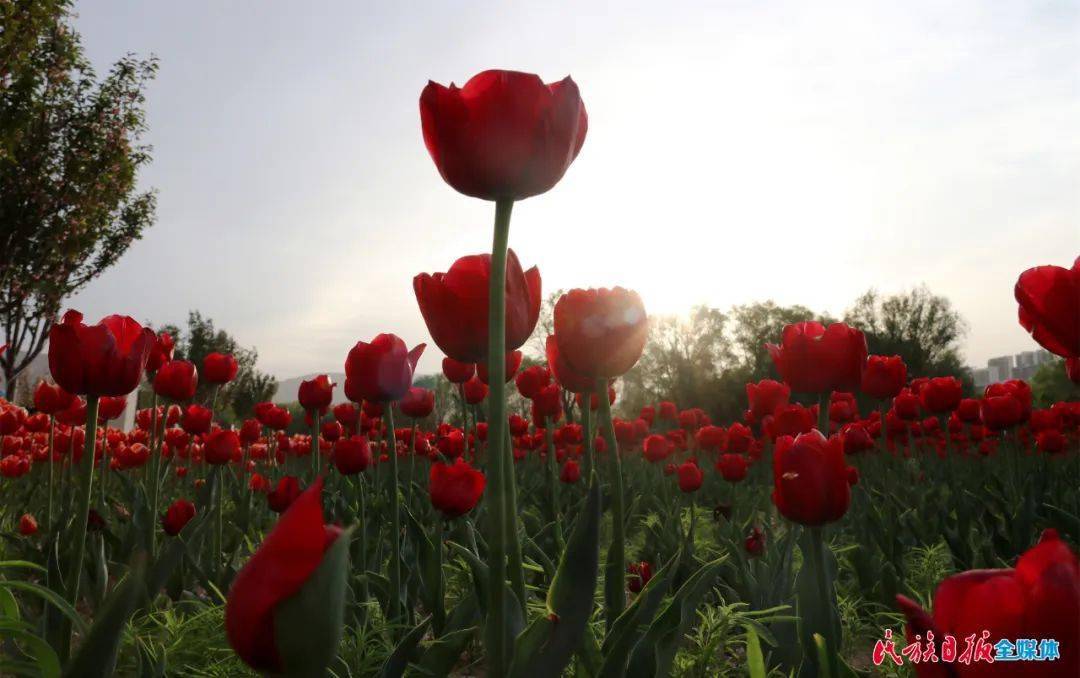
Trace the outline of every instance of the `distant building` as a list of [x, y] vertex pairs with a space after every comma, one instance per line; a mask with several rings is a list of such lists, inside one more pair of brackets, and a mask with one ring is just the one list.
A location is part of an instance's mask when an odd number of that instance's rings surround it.
[[1041, 366], [1053, 361], [1054, 356], [1043, 348], [1013, 355], [996, 357], [988, 360], [986, 368], [972, 368], [972, 375], [976, 389], [980, 391], [990, 384], [1015, 379], [1030, 380]]

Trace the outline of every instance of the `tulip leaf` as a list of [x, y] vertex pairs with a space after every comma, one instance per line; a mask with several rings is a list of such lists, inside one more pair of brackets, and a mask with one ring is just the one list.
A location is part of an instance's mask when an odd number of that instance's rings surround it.
[[759, 637], [757, 633], [752, 625], [746, 625], [746, 655], [748, 668], [749, 678], [766, 678], [766, 670]]
[[588, 496], [585, 506], [577, 518], [547, 595], [547, 615], [537, 618], [517, 639], [509, 675], [515, 678], [534, 677], [541, 678], [560, 675], [581, 642], [593, 609], [599, 562], [600, 489], [595, 472], [591, 477]]
[[409, 659], [416, 649], [430, 624], [430, 617], [423, 620], [406, 634], [387, 658], [379, 672], [379, 678], [401, 678], [408, 666]]
[[350, 540], [352, 527], [340, 534], [324, 554], [321, 562], [297, 593], [279, 603], [274, 611], [275, 641], [287, 675], [296, 676], [309, 676], [324, 675], [326, 669], [337, 656], [343, 628]]
[[123, 628], [145, 590], [146, 563], [144, 554], [139, 554], [133, 567], [129, 569], [126, 576], [105, 600], [94, 623], [74, 658], [66, 667], [65, 676], [101, 676], [112, 675]]
[[475, 637], [478, 627], [474, 626], [445, 633], [430, 644], [424, 651], [415, 667], [426, 675], [446, 677], [458, 661], [471, 640]]

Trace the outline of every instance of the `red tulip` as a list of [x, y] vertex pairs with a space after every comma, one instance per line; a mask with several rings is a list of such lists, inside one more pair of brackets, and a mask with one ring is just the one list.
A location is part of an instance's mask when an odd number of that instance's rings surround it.
[[627, 570], [628, 574], [627, 581], [628, 590], [633, 593], [639, 593], [652, 578], [651, 565], [647, 562], [643, 561], [636, 563], [629, 563]]
[[434, 391], [420, 387], [413, 387], [408, 390], [405, 396], [399, 403], [399, 407], [404, 415], [413, 419], [421, 419], [430, 415], [434, 409], [435, 401], [435, 396]]
[[166, 534], [170, 536], [177, 536], [187, 524], [196, 514], [196, 508], [194, 504], [184, 499], [177, 499], [167, 509], [161, 520], [163, 529]]
[[476, 365], [470, 362], [466, 363], [455, 360], [453, 358], [445, 357], [442, 362], [442, 367], [444, 375], [451, 383], [461, 384], [469, 380], [475, 373], [476, 369]]
[[740, 454], [726, 453], [721, 455], [716, 464], [716, 468], [725, 480], [732, 483], [737, 483], [745, 479], [748, 469], [748, 462], [747, 458]]
[[818, 526], [839, 520], [846, 512], [850, 503], [850, 491], [842, 441], [837, 435], [827, 439], [816, 429], [792, 439], [789, 435], [779, 438], [775, 445], [773, 470], [774, 482], [773, 501], [782, 515], [794, 522], [809, 526]]
[[580, 374], [566, 363], [562, 356], [554, 335], [548, 335], [545, 346], [549, 371], [560, 386], [568, 391], [575, 393], [591, 392], [596, 386], [595, 381], [587, 376]]
[[72, 394], [95, 396], [125, 396], [136, 388], [141, 380], [154, 338], [153, 333], [128, 316], [113, 315], [104, 318], [97, 325], [89, 326], [82, 323], [82, 315], [75, 311], [68, 311], [61, 322], [50, 329], [48, 357], [50, 370], [55, 382]]
[[226, 633], [231, 646], [249, 666], [262, 673], [281, 673], [284, 667], [276, 644], [275, 609], [280, 603], [298, 593], [320, 565], [326, 552], [340, 533], [340, 528], [324, 524], [321, 501], [322, 483], [321, 477], [305, 492], [298, 497], [289, 510], [284, 513], [258, 549], [235, 577], [229, 592], [225, 608]]
[[454, 518], [465, 514], [474, 508], [482, 495], [486, 482], [484, 474], [473, 468], [461, 458], [457, 458], [453, 464], [434, 463], [431, 467], [429, 478], [429, 492], [432, 505], [448, 518]]
[[[1071, 677], [1080, 674], [1080, 647], [1074, 640], [1080, 636], [1080, 566], [1076, 555], [1054, 530], [1047, 529], [1038, 544], [1021, 555], [1015, 568], [972, 570], [948, 577], [939, 584], [935, 593], [932, 616], [913, 601], [901, 595], [897, 595], [898, 606], [907, 618], [906, 634], [909, 642], [914, 642], [917, 634], [925, 641], [928, 632], [933, 632], [940, 654], [941, 642], [947, 634], [956, 637], [962, 647], [963, 639], [989, 631], [989, 644], [1001, 639], [1055, 639], [1059, 641], [1060, 658], [1052, 662], [984, 663], [963, 664], [955, 661], [946, 665], [958, 676], [1052, 676]], [[936, 678], [944, 674], [939, 663], [924, 662], [914, 665], [919, 678]]]
[[269, 492], [270, 488], [269, 480], [264, 476], [259, 473], [253, 473], [250, 477], [248, 483], [248, 487], [251, 492], [265, 493]]
[[559, 477], [560, 481], [565, 484], [573, 484], [579, 481], [581, 474], [580, 466], [576, 460], [570, 459], [565, 461], [561, 469]]
[[744, 542], [745, 551], [752, 557], [758, 557], [764, 553], [766, 542], [765, 533], [758, 527], [753, 527]]
[[230, 354], [225, 354], [214, 352], [205, 356], [203, 362], [203, 377], [208, 384], [225, 384], [234, 380], [237, 376], [239, 367], [238, 362], [235, 357]]
[[327, 421], [322, 423], [320, 428], [321, 438], [331, 443], [336, 442], [343, 434], [343, 427], [338, 421]]
[[767, 420], [766, 428], [770, 437], [774, 439], [784, 436], [794, 436], [808, 432], [815, 427], [817, 419], [814, 409], [797, 404], [790, 404], [779, 408], [773, 415], [771, 420]]
[[1025, 381], [1018, 379], [1013, 379], [1005, 382], [997, 383], [988, 385], [984, 392], [984, 397], [991, 397], [1009, 395], [1015, 398], [1021, 405], [1021, 422], [1025, 422], [1030, 418], [1032, 410], [1033, 396], [1031, 388]]
[[262, 431], [262, 425], [257, 419], [247, 419], [243, 421], [239, 430], [239, 436], [240, 440], [243, 445], [251, 445], [257, 442], [261, 435]]
[[298, 400], [305, 411], [309, 413], [313, 412], [324, 413], [332, 402], [334, 384], [327, 375], [323, 374], [308, 380], [303, 380], [298, 388]]
[[455, 459], [460, 457], [464, 454], [465, 446], [465, 438], [463, 432], [455, 428], [439, 438], [437, 442], [437, 448], [441, 454], [449, 459]]
[[765, 344], [782, 379], [796, 392], [807, 393], [828, 393], [832, 391], [853, 391], [859, 387], [867, 354], [866, 341], [862, 332], [843, 323], [832, 323], [827, 329], [820, 323], [811, 321], [788, 325], [784, 328], [781, 345]]
[[370, 343], [358, 342], [350, 351], [345, 363], [346, 381], [346, 392], [351, 391], [366, 401], [385, 402], [400, 400], [410, 388], [417, 363], [426, 345], [421, 343], [409, 351], [403, 341], [394, 334], [379, 334]]
[[553, 383], [541, 388], [533, 400], [534, 414], [534, 419], [539, 414], [541, 419], [545, 418], [553, 422], [558, 420], [562, 413], [561, 389], [558, 384]]
[[950, 412], [958, 406], [963, 394], [963, 385], [957, 378], [949, 376], [947, 377], [936, 377], [927, 381], [919, 391], [919, 398], [921, 406], [928, 412], [934, 414], [941, 414]]
[[40, 412], [50, 415], [54, 415], [72, 405], [76, 397], [59, 386], [40, 381], [33, 394], [34, 408]]
[[588, 127], [587, 115], [576, 84], [569, 77], [546, 86], [537, 75], [506, 70], [488, 70], [475, 75], [461, 88], [429, 82], [420, 97], [420, 112], [425, 144], [443, 179], [454, 189], [466, 195], [487, 200], [528, 198], [548, 191], [559, 181], [582, 147]]
[[482, 382], [479, 378], [474, 376], [474, 377], [462, 385], [465, 402], [472, 405], [480, 404], [486, 398], [488, 391], [488, 386]]
[[969, 398], [965, 398], [960, 401], [956, 409], [956, 415], [962, 422], [969, 423], [974, 423], [979, 421], [980, 411], [980, 404], [977, 399]]
[[333, 462], [338, 471], [343, 475], [353, 475], [362, 472], [372, 464], [372, 453], [367, 439], [363, 436], [356, 435], [349, 438], [342, 438], [337, 441], [334, 446]]
[[983, 425], [990, 430], [999, 431], [1011, 428], [1021, 423], [1023, 415], [1023, 406], [1017, 398], [1009, 393], [1005, 395], [984, 397], [980, 404], [980, 418]]
[[907, 381], [907, 368], [901, 357], [896, 355], [891, 356], [870, 355], [868, 359], [861, 378], [861, 389], [863, 393], [878, 400], [887, 400], [896, 397]]
[[721, 426], [704, 425], [695, 433], [695, 441], [700, 449], [708, 451], [719, 451], [724, 447], [726, 440], [726, 432]]
[[1049, 429], [1038, 432], [1036, 439], [1036, 446], [1039, 451], [1045, 454], [1059, 454], [1065, 451], [1068, 441], [1066, 437], [1059, 430], [1053, 429]]
[[344, 426], [354, 430], [359, 418], [360, 413], [356, 406], [348, 402], [333, 406], [332, 411], [335, 420]]
[[[268, 506], [273, 511], [277, 513], [281, 513], [287, 510], [301, 494], [298, 479], [294, 476], [283, 476], [279, 480], [275, 489], [267, 493]], [[318, 482], [321, 489], [321, 479]]]
[[[519, 349], [512, 351], [508, 351], [505, 356], [505, 382], [509, 383], [516, 375], [523, 359], [523, 354]], [[484, 384], [489, 384], [488, 367], [487, 362], [481, 362], [476, 364], [477, 372], [477, 376]]]
[[190, 400], [195, 394], [198, 382], [198, 373], [194, 364], [190, 361], [178, 360], [172, 360], [159, 367], [154, 377], [153, 384], [154, 391], [158, 395], [179, 402]]
[[1065, 358], [1080, 358], [1080, 256], [1069, 270], [1058, 266], [1041, 266], [1026, 270], [1019, 276], [1013, 293], [1019, 305], [1019, 322], [1037, 342], [1049, 351]]
[[754, 421], [759, 421], [765, 417], [773, 414], [776, 409], [788, 404], [791, 390], [788, 385], [769, 379], [764, 379], [757, 383], [747, 383], [745, 387], [751, 413]]
[[515, 384], [522, 397], [533, 400], [539, 395], [540, 391], [551, 383], [551, 374], [548, 368], [542, 365], [533, 365], [518, 373], [515, 377]]
[[265, 413], [265, 423], [267, 427], [277, 431], [284, 431], [290, 426], [292, 419], [292, 414], [285, 408], [278, 406], [274, 406]]
[[117, 419], [123, 414], [127, 400], [126, 396], [103, 396], [99, 399], [98, 420], [104, 422], [111, 421]]
[[640, 296], [635, 292], [617, 287], [612, 289], [574, 289], [561, 296], [554, 308], [554, 333], [560, 357], [577, 373], [592, 380], [618, 377], [630, 370], [641, 356], [648, 333], [648, 320]]
[[645, 438], [643, 445], [643, 453], [646, 459], [652, 463], [657, 463], [666, 459], [671, 449], [671, 445], [667, 438], [661, 435], [653, 434]]
[[[488, 297], [491, 263], [491, 254], [480, 254], [459, 258], [446, 273], [420, 274], [413, 279], [414, 291], [423, 317], [434, 342], [451, 359], [465, 363], [481, 363], [486, 359], [488, 348]], [[512, 248], [506, 258], [505, 323], [505, 347], [507, 352], [520, 348], [528, 339], [537, 323], [541, 302], [541, 276], [535, 266], [524, 272]]]
[[240, 440], [238, 434], [231, 430], [216, 430], [204, 438], [204, 457], [207, 463], [215, 465], [229, 464], [240, 452]]
[[900, 393], [893, 399], [892, 409], [898, 418], [905, 421], [913, 421], [918, 418], [920, 404], [918, 396], [908, 389], [902, 389]]
[[151, 347], [146, 366], [146, 371], [151, 374], [155, 373], [166, 363], [173, 359], [175, 341], [171, 335], [165, 332], [159, 332], [155, 337]]
[[209, 432], [212, 419], [212, 411], [203, 406], [195, 404], [191, 404], [184, 409], [180, 421], [181, 428], [186, 432], [192, 435], [204, 434]]
[[740, 423], [734, 423], [727, 430], [726, 451], [731, 453], [744, 454], [749, 451], [754, 440], [751, 430], [746, 426]]
[[19, 519], [19, 533], [24, 536], [31, 536], [37, 533], [38, 529], [38, 524], [34, 516], [28, 513], [23, 513]]
[[685, 493], [692, 493], [697, 491], [703, 483], [704, 475], [701, 469], [695, 462], [687, 461], [680, 465], [677, 470], [678, 478], [678, 484], [681, 491]]

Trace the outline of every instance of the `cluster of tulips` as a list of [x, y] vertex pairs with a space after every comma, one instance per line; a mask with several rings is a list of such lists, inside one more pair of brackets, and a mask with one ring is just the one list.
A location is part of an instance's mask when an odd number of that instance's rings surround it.
[[[522, 368], [521, 348], [535, 331], [542, 299], [539, 268], [524, 270], [508, 242], [513, 203], [548, 191], [560, 180], [584, 143], [588, 120], [576, 84], [569, 78], [549, 86], [531, 74], [486, 70], [460, 88], [429, 83], [419, 99], [424, 140], [441, 175], [456, 191], [496, 203], [492, 252], [461, 257], [444, 272], [414, 276], [416, 300], [464, 416], [429, 427], [436, 394], [412, 384], [424, 344], [413, 347], [389, 332], [355, 344], [346, 354], [344, 385], [322, 375], [302, 383], [297, 394], [309, 434], [288, 434], [293, 415], [268, 401], [234, 429], [217, 423], [214, 402], [193, 403], [199, 380], [222, 386], [237, 376], [233, 357], [212, 353], [200, 366], [173, 358], [173, 341], [119, 315], [89, 326], [73, 311], [52, 328], [48, 352], [53, 382], [36, 386], [33, 414], [7, 403], [0, 405], [5, 507], [44, 505], [45, 515], [22, 514], [16, 522], [29, 550], [45, 560], [46, 584], [75, 609], [102, 612], [71, 655], [72, 615], [53, 615], [46, 633], [61, 660], [91, 676], [111, 671], [124, 620], [187, 587], [224, 590], [227, 639], [243, 662], [264, 674], [321, 675], [335, 665], [344, 632], [384, 634], [396, 644], [382, 675], [401, 675], [410, 664], [432, 675], [447, 675], [472, 648], [480, 648], [487, 676], [554, 676], [574, 665], [593, 676], [666, 675], [697, 608], [722, 582], [755, 609], [790, 604], [796, 619], [789, 645], [777, 648], [768, 661], [826, 677], [848, 673], [836, 595], [838, 562], [827, 530], [846, 531], [849, 513], [871, 514], [896, 535], [910, 528], [862, 487], [947, 493], [960, 504], [956, 482], [1001, 470], [1046, 475], [1037, 490], [1016, 482], [1003, 488], [1009, 502], [1028, 492], [1052, 499], [1077, 469], [1080, 402], [1034, 410], [1029, 385], [1016, 380], [990, 386], [980, 399], [964, 398], [962, 383], [953, 377], [910, 378], [900, 357], [868, 355], [864, 334], [844, 324], [796, 323], [768, 348], [780, 379], [748, 384], [744, 421], [718, 425], [702, 410], [659, 401], [632, 418], [614, 418], [618, 379], [639, 361], [649, 324], [640, 295], [622, 288], [570, 290], [557, 301], [544, 364]], [[1040, 504], [1016, 518], [1015, 538], [996, 550], [999, 562], [1023, 554], [1015, 568], [964, 572], [941, 583], [931, 616], [898, 586], [886, 591], [909, 620], [910, 639], [945, 633], [1060, 638], [1063, 657], [1039, 675], [1076, 675], [1080, 582], [1076, 553], [1051, 529], [1029, 550], [1040, 528], [1056, 527], [1075, 538], [1066, 504], [1049, 513]], [[1016, 288], [1021, 322], [1041, 344], [1067, 359], [1070, 373], [1080, 379], [1080, 259], [1072, 268], [1040, 267], [1022, 274]], [[966, 508], [940, 523], [958, 565], [991, 564]], [[145, 377], [155, 400], [128, 432], [108, 427]], [[903, 547], [877, 538], [863, 570], [902, 575]], [[119, 561], [127, 574], [119, 584], [95, 573]], [[508, 389], [515, 388], [527, 406], [510, 413]], [[604, 629], [592, 624], [599, 586]], [[331, 406], [339, 385], [349, 402]], [[101, 534], [125, 532], [107, 545]]]

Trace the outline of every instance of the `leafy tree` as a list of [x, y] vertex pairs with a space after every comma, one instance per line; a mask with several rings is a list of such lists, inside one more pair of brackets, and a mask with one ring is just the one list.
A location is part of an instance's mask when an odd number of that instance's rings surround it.
[[173, 325], [162, 326], [157, 330], [170, 333], [176, 340], [174, 358], [193, 361], [200, 370], [206, 355], [215, 352], [230, 354], [236, 358], [239, 366], [237, 377], [233, 382], [220, 388], [200, 380], [195, 397], [197, 401], [215, 404], [218, 413], [226, 419], [238, 420], [251, 416], [255, 404], [272, 398], [278, 387], [276, 379], [270, 375], [258, 371], [256, 367], [258, 355], [256, 349], [241, 347], [234, 338], [225, 331], [215, 328], [213, 321], [192, 310], [189, 314], [186, 332]]
[[1033, 403], [1035, 407], [1049, 407], [1056, 402], [1063, 401], [1075, 401], [1080, 400], [1080, 385], [1074, 384], [1067, 376], [1063, 359], [1057, 358], [1041, 366], [1030, 379], [1030, 385], [1032, 389]]
[[960, 343], [966, 333], [966, 323], [946, 297], [933, 294], [926, 286], [919, 286], [907, 292], [883, 297], [872, 289], [859, 297], [845, 315], [845, 322], [862, 330], [866, 334], [869, 349], [872, 354], [899, 355], [905, 360], [910, 377], [955, 375], [965, 381], [970, 388], [970, 376], [961, 359]]
[[157, 71], [156, 59], [139, 59], [129, 54], [117, 61], [100, 81], [86, 59], [77, 33], [70, 27], [71, 3], [67, 0], [19, 0], [0, 3], [0, 158], [0, 320], [9, 349], [0, 359], [9, 396], [18, 374], [40, 353], [63, 300], [87, 284], [119, 259], [155, 217], [155, 194], [151, 191], [137, 192], [138, 169], [150, 161], [150, 148], [139, 141], [145, 131], [144, 88]]

